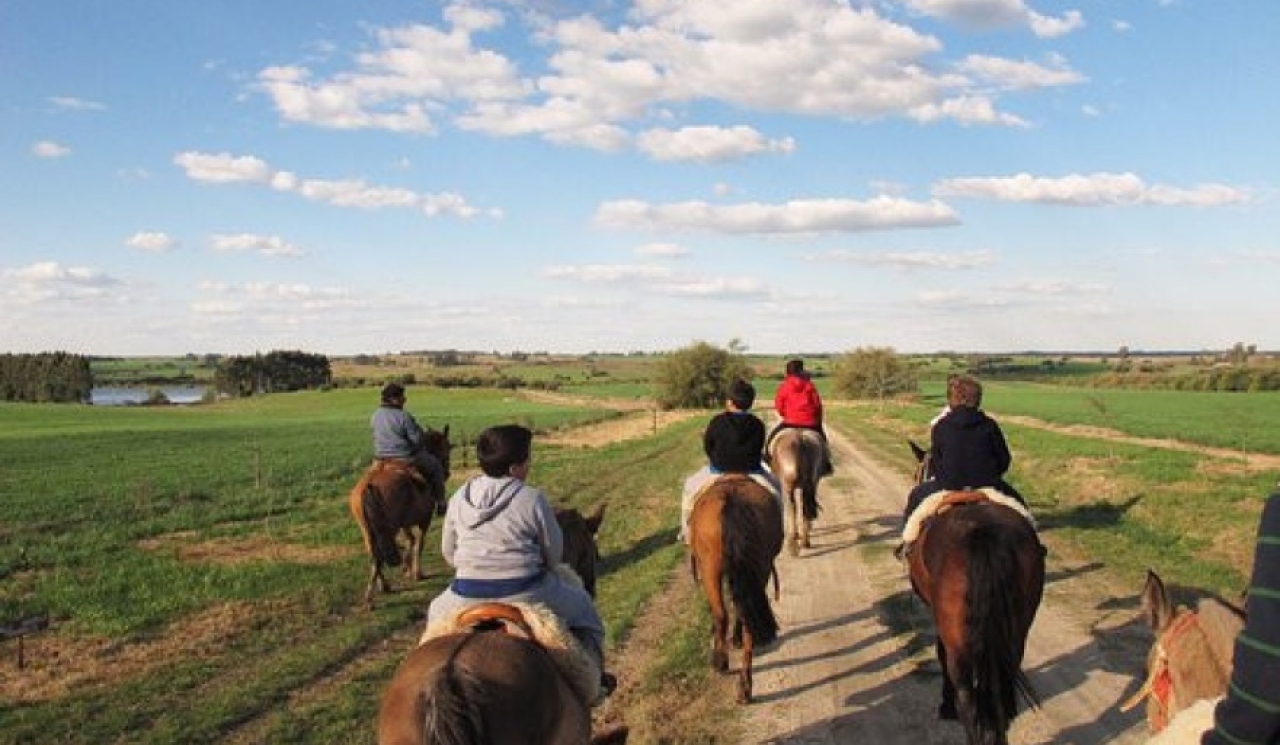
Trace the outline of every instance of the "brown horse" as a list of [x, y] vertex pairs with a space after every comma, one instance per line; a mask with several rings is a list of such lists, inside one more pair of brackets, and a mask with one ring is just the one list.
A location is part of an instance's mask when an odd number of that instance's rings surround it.
[[[365, 603], [371, 608], [375, 591], [389, 592], [390, 588], [383, 575], [382, 568], [402, 565], [402, 556], [396, 540], [399, 533], [403, 532], [408, 541], [409, 562], [404, 565], [404, 575], [413, 581], [423, 578], [421, 559], [425, 537], [437, 505], [444, 499], [444, 483], [430, 484], [405, 460], [378, 460], [368, 468], [349, 494], [349, 508], [360, 529], [371, 563], [370, 575], [365, 594]], [[449, 440], [449, 425], [440, 431], [430, 429], [425, 433], [424, 448], [441, 462], [445, 481], [449, 478], [451, 444]]]
[[562, 626], [538, 614], [536, 607], [489, 603], [467, 609], [444, 627], [429, 627], [420, 645], [402, 663], [382, 697], [378, 720], [378, 745], [525, 745], [531, 743], [566, 745], [625, 743], [628, 729], [623, 726], [592, 737], [590, 708], [597, 692], [599, 671]]
[[1045, 551], [1031, 522], [1016, 510], [990, 500], [984, 492], [952, 492], [941, 510], [924, 520], [922, 529], [908, 554], [909, 574], [913, 590], [931, 610], [937, 635], [936, 652], [944, 673], [940, 718], [962, 720], [969, 745], [1005, 745], [1009, 725], [1018, 712], [1019, 697], [1034, 707], [1039, 700], [1021, 668], [1027, 637], [1042, 597], [1045, 569]]
[[810, 549], [810, 524], [817, 517], [819, 509], [817, 498], [818, 485], [822, 475], [824, 448], [820, 435], [816, 431], [799, 428], [784, 428], [769, 443], [770, 467], [781, 483], [781, 490], [788, 503], [789, 527], [787, 545], [790, 555], [797, 556], [801, 548]]
[[[554, 618], [544, 618], [503, 603], [489, 603], [467, 609], [458, 619], [428, 629], [420, 646], [404, 661], [385, 692], [379, 717], [379, 745], [488, 743], [610, 744], [626, 742], [626, 726], [591, 735], [590, 707], [596, 698], [600, 673], [594, 662], [586, 663], [577, 644]], [[556, 515], [564, 536], [564, 560], [593, 593], [600, 555], [595, 538], [606, 510], [603, 502], [587, 517], [574, 508], [557, 508]]]
[[596, 541], [598, 531], [602, 523], [607, 503], [600, 503], [591, 514], [585, 516], [575, 508], [556, 508], [555, 515], [563, 536], [563, 546], [562, 561], [574, 570], [581, 580], [586, 591], [594, 598], [597, 584], [597, 568], [600, 557]]
[[693, 507], [688, 526], [691, 569], [695, 580], [699, 581], [708, 601], [712, 618], [712, 667], [721, 673], [728, 670], [727, 644], [729, 632], [729, 615], [724, 596], [724, 587], [727, 583], [734, 613], [733, 642], [743, 650], [738, 680], [737, 702], [749, 704], [752, 699], [752, 660], [755, 645], [765, 645], [777, 638], [778, 626], [767, 592], [768, 577], [774, 576], [776, 595], [777, 583], [774, 562], [781, 549], [783, 536], [782, 516], [776, 501], [769, 491], [745, 475], [725, 475], [706, 488]]
[[1153, 732], [1160, 733], [1181, 712], [1200, 700], [1221, 697], [1226, 692], [1232, 671], [1233, 644], [1244, 623], [1244, 611], [1214, 598], [1201, 599], [1195, 611], [1185, 607], [1174, 608], [1163, 582], [1155, 572], [1149, 570], [1142, 594], [1142, 615], [1156, 636], [1147, 660], [1147, 677], [1139, 691], [1122, 705], [1122, 710], [1127, 711], [1145, 700], [1148, 725]]

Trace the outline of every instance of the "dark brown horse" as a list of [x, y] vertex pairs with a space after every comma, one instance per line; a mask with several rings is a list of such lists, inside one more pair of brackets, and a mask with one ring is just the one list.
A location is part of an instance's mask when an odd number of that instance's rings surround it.
[[[1182, 712], [1198, 701], [1215, 699], [1225, 694], [1231, 677], [1234, 641], [1244, 625], [1244, 611], [1214, 598], [1202, 599], [1195, 610], [1184, 607], [1174, 608], [1164, 584], [1158, 574], [1149, 570], [1142, 594], [1142, 615], [1155, 634], [1147, 663], [1147, 677], [1139, 691], [1122, 705], [1122, 710], [1127, 711], [1145, 700], [1148, 725], [1152, 732], [1160, 733]], [[1202, 730], [1213, 725], [1210, 720], [1197, 729]]]
[[[510, 604], [492, 603], [468, 609], [458, 618], [428, 629], [421, 643], [402, 664], [384, 694], [379, 715], [379, 745], [547, 743], [553, 745], [625, 743], [628, 731], [624, 725], [592, 736], [590, 707], [597, 698], [601, 672], [558, 621]], [[604, 516], [604, 503], [587, 516], [572, 508], [557, 509], [557, 520], [564, 534], [564, 560], [593, 590], [599, 556], [595, 536]]]
[[[444, 498], [444, 483], [432, 484], [405, 460], [378, 460], [368, 468], [349, 494], [349, 508], [360, 529], [372, 565], [365, 595], [365, 604], [372, 607], [375, 591], [389, 592], [390, 588], [382, 572], [382, 568], [402, 565], [402, 556], [397, 541], [398, 534], [403, 533], [408, 541], [408, 563], [404, 564], [404, 576], [415, 581], [423, 577], [421, 558], [426, 534], [437, 506]], [[449, 426], [441, 430], [427, 430], [423, 447], [440, 461], [445, 479], [449, 479], [451, 444], [449, 440]]]
[[810, 528], [819, 511], [817, 496], [819, 482], [821, 478], [824, 453], [821, 436], [815, 431], [799, 428], [784, 428], [772, 440], [769, 446], [770, 464], [781, 485], [781, 491], [787, 503], [787, 549], [792, 556], [798, 555], [801, 548], [810, 549]]
[[716, 671], [725, 672], [728, 668], [727, 648], [730, 616], [724, 594], [726, 584], [734, 613], [732, 637], [735, 645], [741, 645], [742, 659], [739, 673], [737, 699], [740, 704], [752, 701], [752, 660], [755, 645], [765, 645], [777, 638], [778, 626], [767, 592], [768, 580], [772, 574], [778, 590], [774, 562], [781, 549], [783, 537], [782, 517], [776, 499], [763, 487], [745, 475], [725, 475], [706, 488], [693, 507], [688, 526], [691, 569], [695, 580], [699, 581], [709, 604], [712, 621], [712, 643], [711, 664]]
[[400, 666], [382, 698], [378, 720], [378, 745], [569, 745], [625, 743], [628, 730], [623, 726], [592, 737], [590, 707], [596, 696], [600, 670], [583, 662], [584, 651], [574, 645], [568, 632], [553, 620], [538, 616], [534, 607], [490, 603], [468, 609], [442, 629], [429, 628], [422, 642]]
[[1045, 568], [1045, 552], [1032, 523], [1018, 511], [992, 500], [983, 492], [951, 492], [938, 512], [927, 518], [908, 556], [910, 581], [915, 592], [931, 610], [937, 635], [936, 652], [944, 673], [940, 718], [962, 720], [969, 745], [1005, 745], [1008, 727], [1018, 711], [1019, 699], [1036, 706], [1039, 700], [1021, 668], [1028, 633], [1042, 597]]

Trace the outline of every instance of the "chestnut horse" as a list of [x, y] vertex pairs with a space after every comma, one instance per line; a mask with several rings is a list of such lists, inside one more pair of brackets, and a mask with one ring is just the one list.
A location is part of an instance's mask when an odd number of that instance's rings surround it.
[[[1142, 594], [1142, 616], [1156, 635], [1147, 660], [1147, 677], [1139, 691], [1121, 706], [1122, 711], [1128, 711], [1145, 700], [1148, 726], [1153, 733], [1160, 733], [1182, 712], [1201, 700], [1211, 700], [1225, 695], [1231, 677], [1234, 642], [1244, 624], [1244, 611], [1214, 598], [1201, 599], [1195, 611], [1185, 607], [1174, 608], [1161, 577], [1149, 569]], [[1195, 728], [1200, 731], [1212, 728], [1212, 719]], [[1204, 712], [1212, 716], [1211, 707]]]
[[819, 509], [817, 498], [818, 485], [822, 476], [823, 444], [820, 436], [816, 431], [799, 428], [784, 428], [769, 443], [770, 466], [781, 485], [781, 491], [787, 502], [788, 523], [787, 546], [790, 555], [797, 556], [801, 548], [810, 549], [810, 524], [817, 517]]
[[[567, 745], [625, 743], [628, 731], [625, 725], [591, 736], [591, 705], [598, 700], [600, 671], [561, 624], [542, 607], [488, 603], [466, 609], [459, 617], [428, 627], [421, 643], [401, 665], [383, 695], [378, 722], [379, 745], [548, 743]], [[564, 536], [566, 563], [583, 579], [596, 577], [599, 554], [595, 538], [605, 512], [603, 503], [588, 517], [569, 507], [556, 510]]]
[[[402, 558], [396, 538], [402, 531], [408, 541], [408, 562], [404, 566], [404, 575], [413, 581], [423, 578], [421, 558], [426, 534], [437, 506], [444, 498], [444, 483], [428, 484], [406, 460], [377, 460], [369, 467], [350, 492], [348, 500], [350, 510], [360, 529], [372, 565], [365, 594], [365, 604], [371, 608], [375, 591], [390, 592], [390, 588], [382, 572], [383, 567], [401, 566]], [[425, 432], [424, 446], [441, 464], [445, 481], [449, 478], [451, 444], [449, 440], [449, 425], [441, 431], [430, 429]]]
[[768, 578], [773, 575], [777, 594], [777, 579], [774, 562], [782, 547], [783, 533], [782, 517], [777, 501], [768, 490], [746, 475], [723, 475], [700, 494], [691, 512], [688, 527], [691, 571], [706, 595], [712, 618], [712, 667], [721, 673], [728, 670], [729, 610], [725, 604], [724, 587], [727, 583], [734, 614], [733, 643], [741, 646], [742, 658], [738, 679], [737, 702], [750, 703], [752, 699], [752, 660], [755, 645], [765, 645], [777, 639], [778, 625], [767, 592]]
[[[984, 492], [959, 491], [942, 500], [947, 506], [925, 519], [920, 534], [908, 553], [909, 576], [914, 591], [931, 610], [937, 635], [936, 653], [944, 674], [940, 718], [962, 720], [969, 745], [1005, 745], [1009, 725], [1018, 712], [1019, 697], [1035, 707], [1038, 698], [1021, 668], [1028, 633], [1042, 597], [1045, 569], [1045, 552], [1032, 523], [1016, 510], [990, 500]], [[919, 459], [924, 452], [913, 446]]]
[[465, 609], [457, 617], [427, 628], [420, 643], [401, 664], [382, 697], [378, 718], [378, 745], [572, 745], [625, 743], [628, 731], [624, 725], [592, 737], [591, 707], [598, 697], [599, 670], [563, 627], [540, 606], [487, 603]]

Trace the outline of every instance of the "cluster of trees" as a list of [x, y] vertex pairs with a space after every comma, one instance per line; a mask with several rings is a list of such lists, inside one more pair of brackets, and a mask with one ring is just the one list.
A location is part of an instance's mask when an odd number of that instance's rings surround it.
[[[701, 341], [665, 356], [659, 363], [655, 379], [656, 403], [660, 408], [716, 408], [723, 404], [732, 381], [737, 378], [752, 379], [754, 374], [744, 354], [744, 349], [735, 339], [724, 349]], [[891, 348], [858, 348], [836, 359], [833, 366], [832, 385], [837, 396], [852, 399], [881, 399], [919, 392], [919, 383], [914, 367]]]
[[55, 402], [75, 402], [86, 403], [90, 402], [93, 380], [88, 357], [64, 352], [50, 352], [34, 354], [0, 354], [0, 400], [40, 403]]
[[266, 393], [280, 392], [329, 387], [333, 381], [330, 362], [327, 356], [296, 351], [275, 350], [263, 355], [225, 357], [219, 362], [215, 375], [215, 387], [220, 392], [237, 397]]

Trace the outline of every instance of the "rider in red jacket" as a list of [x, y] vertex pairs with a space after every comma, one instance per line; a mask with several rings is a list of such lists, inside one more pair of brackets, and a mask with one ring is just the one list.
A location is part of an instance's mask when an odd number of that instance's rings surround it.
[[804, 369], [802, 359], [791, 359], [786, 365], [786, 374], [775, 395], [775, 408], [780, 420], [771, 432], [766, 443], [766, 450], [778, 432], [785, 428], [801, 428], [814, 430], [819, 433], [823, 441], [824, 460], [823, 475], [830, 475], [833, 471], [830, 459], [830, 450], [823, 424], [823, 404], [821, 398], [808, 373]]

